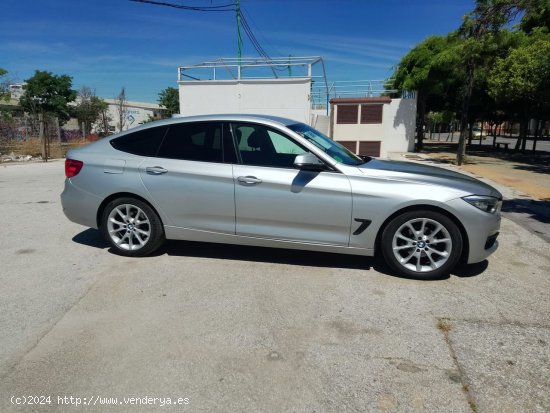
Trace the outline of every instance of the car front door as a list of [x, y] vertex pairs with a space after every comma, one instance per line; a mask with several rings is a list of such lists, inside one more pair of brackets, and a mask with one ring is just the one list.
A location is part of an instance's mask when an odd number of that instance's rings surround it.
[[170, 125], [156, 157], [147, 158], [140, 167], [140, 175], [145, 186], [160, 209], [167, 215], [174, 226], [182, 228], [217, 232], [235, 234], [235, 216], [234, 189], [231, 159], [224, 153], [222, 122], [194, 122]]
[[235, 186], [236, 224], [236, 235], [249, 236], [289, 241], [347, 246], [349, 241], [352, 201], [350, 183], [346, 176], [336, 171], [311, 171], [297, 170], [292, 166], [296, 155], [309, 151], [280, 131], [260, 124], [246, 123], [232, 123], [232, 130], [240, 161], [233, 169]]

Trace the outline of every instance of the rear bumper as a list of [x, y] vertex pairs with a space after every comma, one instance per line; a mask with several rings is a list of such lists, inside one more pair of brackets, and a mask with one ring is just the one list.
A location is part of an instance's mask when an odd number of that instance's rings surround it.
[[81, 189], [74, 184], [71, 179], [66, 179], [64, 189], [61, 195], [61, 202], [64, 214], [71, 221], [92, 228], [98, 228], [96, 219], [99, 206], [101, 205], [102, 199]]

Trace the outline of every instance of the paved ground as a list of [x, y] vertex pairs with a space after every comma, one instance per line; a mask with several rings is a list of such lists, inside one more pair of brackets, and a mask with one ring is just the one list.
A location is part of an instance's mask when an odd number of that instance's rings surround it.
[[[0, 411], [67, 412], [88, 411], [139, 412], [162, 411], [224, 412], [231, 411], [293, 412], [412, 411], [449, 412], [545, 412], [550, 410], [550, 277], [550, 249], [539, 238], [508, 219], [503, 219], [500, 249], [486, 262], [459, 270], [446, 281], [423, 282], [393, 277], [378, 261], [357, 257], [181, 242], [172, 242], [157, 256], [134, 260], [111, 254], [97, 232], [68, 222], [62, 214], [59, 199], [63, 178], [63, 163], [58, 162], [0, 167], [0, 211], [2, 234], [0, 238]], [[152, 403], [154, 398], [181, 398], [181, 406], [133, 405], [122, 398], [137, 397], [141, 403]], [[51, 396], [51, 405], [11, 405], [12, 397]], [[96, 406], [69, 406], [71, 395], [74, 403], [95, 402]], [[99, 405], [116, 396], [116, 406]]]

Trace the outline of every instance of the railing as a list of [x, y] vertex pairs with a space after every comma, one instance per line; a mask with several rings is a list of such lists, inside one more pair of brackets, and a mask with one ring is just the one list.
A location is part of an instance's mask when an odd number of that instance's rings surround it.
[[223, 58], [194, 65], [178, 67], [178, 81], [202, 81], [225, 80], [262, 79], [307, 78], [317, 79], [327, 87], [325, 68], [323, 60], [320, 56], [306, 57], [300, 57], [288, 56], [290, 57], [268, 59], [254, 58]]

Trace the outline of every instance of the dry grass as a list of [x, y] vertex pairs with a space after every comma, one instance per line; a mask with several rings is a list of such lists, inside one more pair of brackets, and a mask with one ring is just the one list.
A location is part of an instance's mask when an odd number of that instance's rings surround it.
[[[30, 139], [19, 141], [0, 139], [0, 153], [4, 154], [29, 155], [36, 157], [41, 156], [41, 146], [39, 138], [30, 138]], [[68, 142], [50, 142], [49, 153], [49, 158], [63, 158], [70, 149], [77, 148], [85, 145], [91, 142], [84, 139]]]
[[11, 150], [17, 155], [30, 155], [34, 157], [41, 155], [41, 148], [40, 141], [37, 137], [33, 139], [30, 139], [19, 142], [16, 143], [15, 148]]
[[450, 331], [452, 327], [449, 321], [444, 319], [439, 319], [438, 322], [437, 326], [439, 330], [446, 333]]

